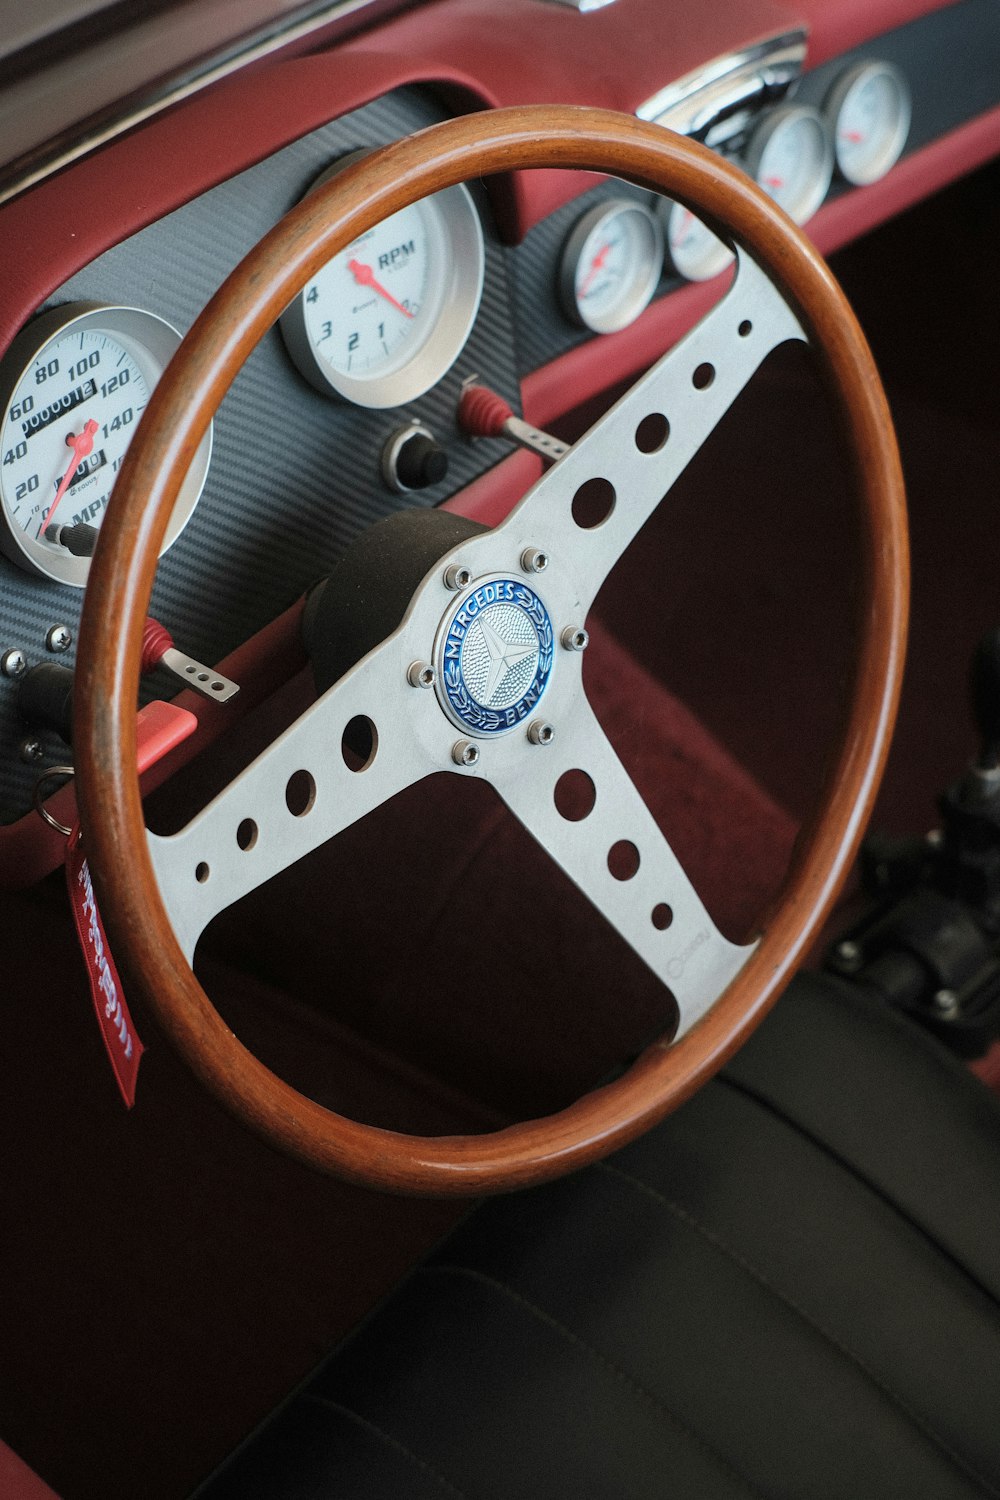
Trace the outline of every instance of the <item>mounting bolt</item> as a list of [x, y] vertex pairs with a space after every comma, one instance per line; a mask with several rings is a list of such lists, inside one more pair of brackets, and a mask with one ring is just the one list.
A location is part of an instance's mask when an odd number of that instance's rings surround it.
[[926, 844], [933, 849], [938, 849], [943, 845], [944, 839], [943, 829], [937, 828], [933, 828], [926, 833], [925, 840]]
[[452, 758], [457, 765], [469, 768], [476, 766], [480, 759], [481, 754], [479, 746], [471, 741], [463, 739], [456, 742], [452, 748]]
[[24, 675], [27, 668], [27, 659], [24, 652], [18, 648], [13, 648], [5, 652], [0, 659], [0, 673], [9, 678], [19, 678]]
[[954, 990], [943, 988], [933, 995], [933, 1005], [934, 1009], [942, 1019], [955, 1019], [961, 1014], [957, 995]]
[[69, 629], [64, 625], [53, 625], [47, 632], [45, 640], [46, 646], [49, 651], [55, 653], [62, 653], [68, 650], [72, 643], [73, 637]]
[[555, 732], [553, 726], [546, 721], [536, 720], [530, 723], [527, 730], [527, 737], [532, 744], [546, 746], [552, 742]]
[[37, 737], [30, 736], [21, 741], [19, 748], [20, 759], [26, 764], [36, 764], [44, 758], [44, 749], [41, 742]]
[[549, 557], [547, 553], [534, 547], [528, 547], [521, 553], [520, 564], [523, 571], [530, 574], [542, 573], [549, 566]]
[[567, 626], [562, 632], [560, 638], [561, 643], [565, 650], [579, 653], [585, 650], [589, 643], [589, 634], [583, 627]]
[[436, 684], [437, 676], [435, 667], [430, 663], [418, 660], [411, 663], [407, 671], [407, 679], [411, 686], [426, 689], [432, 688]]
[[852, 940], [847, 939], [837, 944], [836, 953], [837, 960], [847, 969], [853, 970], [859, 967], [863, 956], [859, 944]]
[[471, 581], [471, 572], [467, 566], [454, 563], [446, 568], [444, 575], [444, 583], [446, 588], [454, 592], [460, 591], [467, 587]]

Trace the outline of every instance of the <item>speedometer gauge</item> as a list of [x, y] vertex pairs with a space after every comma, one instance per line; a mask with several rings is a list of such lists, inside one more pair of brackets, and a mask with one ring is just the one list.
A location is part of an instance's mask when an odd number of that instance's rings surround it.
[[898, 69], [884, 62], [868, 61], [849, 69], [838, 78], [824, 105], [833, 133], [837, 169], [846, 180], [855, 185], [867, 185], [882, 178], [898, 160], [907, 139], [911, 114], [910, 94], [906, 81]]
[[[290, 354], [302, 373], [317, 388], [371, 408], [389, 408], [417, 398], [440, 380], [461, 353], [478, 310], [484, 279], [484, 241], [479, 217], [466, 186], [460, 184], [410, 205], [373, 227], [325, 264], [283, 314], [280, 327]], [[314, 188], [344, 166], [342, 161], [318, 180]]]
[[780, 107], [767, 114], [752, 136], [746, 156], [746, 170], [796, 223], [805, 223], [822, 203], [830, 186], [833, 164], [833, 152], [826, 124], [819, 112], [807, 106], [790, 105]]
[[[162, 372], [180, 342], [180, 334], [164, 320], [140, 309], [79, 303], [54, 309], [33, 320], [14, 342], [0, 367], [0, 549], [22, 568], [79, 587], [86, 583], [95, 532], [101, 525], [114, 482], [139, 419]], [[162, 551], [176, 539], [198, 500], [207, 471], [211, 449], [211, 428], [198, 449], [170, 520]]]

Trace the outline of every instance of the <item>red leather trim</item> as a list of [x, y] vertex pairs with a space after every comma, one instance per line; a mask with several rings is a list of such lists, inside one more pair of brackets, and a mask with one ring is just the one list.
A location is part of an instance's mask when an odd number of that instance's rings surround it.
[[58, 1496], [0, 1439], [0, 1494], [7, 1500], [59, 1500]]
[[[26, 193], [0, 211], [5, 256], [0, 351], [44, 298], [84, 264], [115, 242], [320, 124], [404, 83], [426, 82], [462, 108], [533, 102], [587, 103], [632, 111], [669, 81], [742, 44], [807, 21], [811, 27], [810, 64], [935, 7], [930, 0], [880, 0], [876, 14], [868, 0], [841, 0], [835, 7], [819, 0], [744, 0], [740, 7], [678, 6], [674, 21], [664, 14], [663, 0], [631, 0], [627, 18], [616, 6], [588, 14], [534, 0], [508, 0], [499, 27], [493, 0], [441, 0], [339, 44], [329, 52], [268, 63], [205, 91]], [[512, 239], [589, 184], [579, 173], [519, 173], [509, 196], [498, 195], [498, 210], [510, 209], [505, 228]]]

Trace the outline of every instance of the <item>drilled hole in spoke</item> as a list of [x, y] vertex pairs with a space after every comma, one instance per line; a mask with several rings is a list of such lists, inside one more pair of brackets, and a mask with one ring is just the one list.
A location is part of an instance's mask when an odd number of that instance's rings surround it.
[[596, 789], [592, 780], [583, 770], [573, 769], [564, 773], [558, 780], [554, 789], [554, 799], [556, 808], [560, 815], [568, 821], [580, 821], [587, 817], [593, 809], [596, 801]]
[[699, 365], [692, 374], [692, 382], [696, 389], [704, 390], [711, 386], [715, 378], [715, 367], [710, 363], [706, 362]]
[[574, 495], [571, 507], [571, 512], [574, 520], [581, 529], [593, 529], [607, 520], [613, 510], [616, 498], [615, 490], [609, 481], [601, 477], [594, 477], [581, 485]]
[[651, 916], [652, 923], [657, 930], [664, 931], [670, 927], [673, 921], [673, 910], [667, 903], [659, 903], [653, 909]]
[[741, 338], [747, 338], [752, 331], [753, 326], [751, 320], [745, 319], [738, 325], [738, 333]]
[[195, 877], [197, 882], [203, 884], [209, 879], [210, 873], [210, 866], [203, 861], [198, 863], [195, 869]]
[[290, 813], [296, 817], [301, 817], [310, 812], [315, 802], [316, 794], [316, 783], [311, 774], [304, 770], [299, 770], [290, 777], [286, 785], [285, 794], [286, 805]]
[[341, 750], [344, 761], [350, 770], [358, 772], [368, 769], [375, 757], [378, 745], [378, 734], [373, 721], [366, 716], [358, 715], [351, 719], [343, 732]]
[[630, 840], [618, 840], [609, 851], [607, 859], [609, 871], [614, 878], [620, 881], [626, 881], [632, 879], [638, 871], [640, 863], [640, 856], [637, 848]]
[[636, 429], [635, 438], [636, 447], [643, 453], [650, 454], [657, 452], [665, 445], [670, 433], [670, 425], [664, 414], [653, 412], [643, 418]]
[[257, 841], [259, 832], [257, 824], [253, 820], [248, 818], [241, 821], [238, 827], [236, 837], [238, 846], [245, 852], [253, 848]]

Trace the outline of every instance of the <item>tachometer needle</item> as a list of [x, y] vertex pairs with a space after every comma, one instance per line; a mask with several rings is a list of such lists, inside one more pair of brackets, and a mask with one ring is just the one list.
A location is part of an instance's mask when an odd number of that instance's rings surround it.
[[372, 267], [359, 262], [355, 259], [351, 259], [347, 265], [358, 284], [370, 288], [387, 301], [405, 316], [411, 318], [415, 315], [393, 296], [375, 277]]
[[69, 434], [66, 439], [66, 444], [74, 449], [72, 459], [59, 485], [52, 503], [40, 526], [37, 536], [41, 538], [50, 523], [82, 460], [91, 454], [93, 447], [93, 439], [99, 424], [90, 418], [79, 435]]

